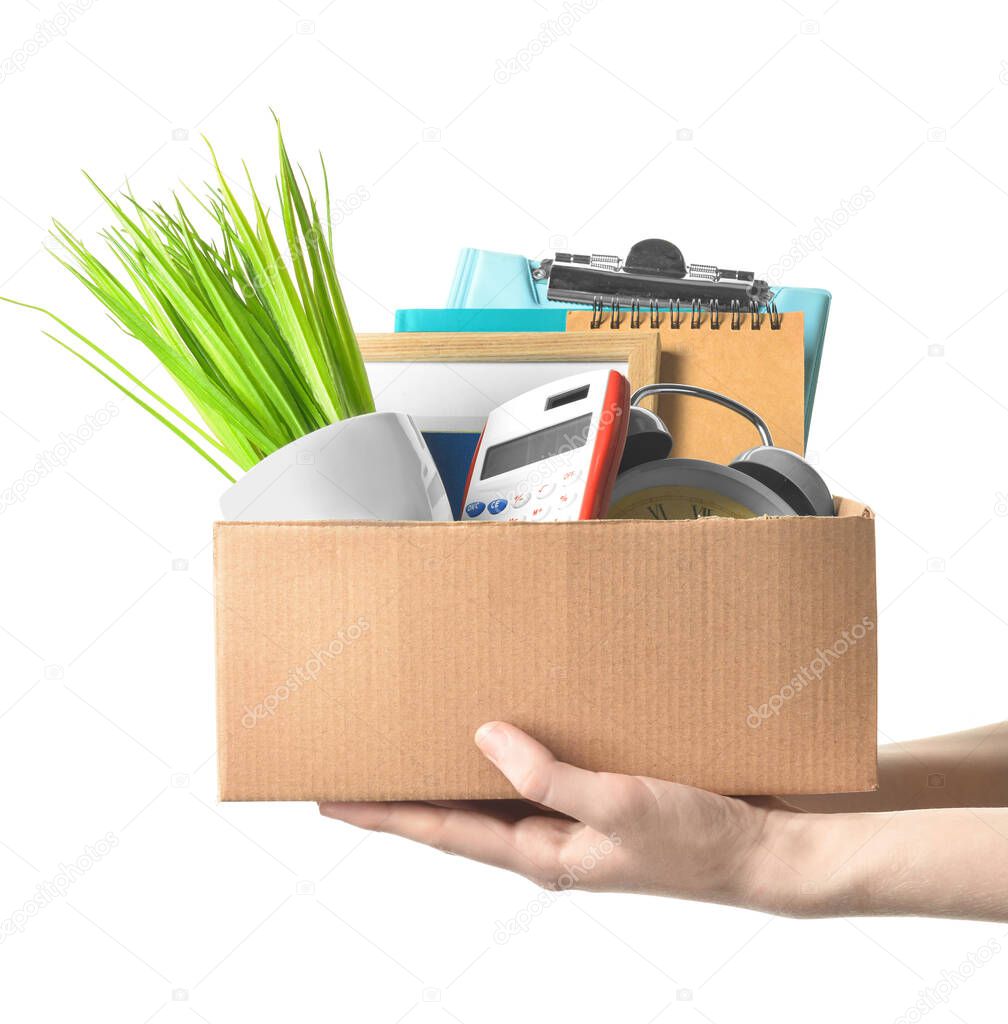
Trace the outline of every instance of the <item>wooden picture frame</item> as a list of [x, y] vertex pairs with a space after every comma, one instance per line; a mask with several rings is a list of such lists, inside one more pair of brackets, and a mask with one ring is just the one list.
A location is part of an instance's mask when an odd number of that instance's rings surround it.
[[[595, 363], [625, 373], [633, 390], [659, 381], [661, 352], [658, 330], [618, 331], [599, 329], [585, 332], [425, 332], [361, 334], [357, 337], [373, 388], [377, 410], [409, 413], [424, 437], [437, 466], [455, 515], [459, 515], [472, 458], [486, 419], [492, 409], [530, 389], [592, 368]], [[640, 403], [653, 411], [654, 397]]]
[[[365, 363], [399, 362], [406, 363], [583, 363], [589, 362], [626, 363], [631, 392], [660, 380], [661, 350], [659, 332], [650, 330], [630, 332], [599, 329], [588, 332], [484, 332], [464, 333], [420, 332], [358, 334], [358, 340]], [[643, 400], [641, 406], [654, 410], [654, 397]]]

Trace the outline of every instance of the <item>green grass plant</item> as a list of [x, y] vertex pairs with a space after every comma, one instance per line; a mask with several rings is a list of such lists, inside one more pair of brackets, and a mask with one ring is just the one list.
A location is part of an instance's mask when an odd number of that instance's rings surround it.
[[187, 194], [214, 223], [216, 238], [203, 237], [177, 194], [168, 205], [143, 205], [129, 192], [113, 198], [87, 177], [115, 219], [101, 235], [109, 252], [98, 255], [59, 221], [53, 221], [54, 256], [104, 307], [115, 325], [154, 355], [191, 403], [202, 425], [145, 384], [136, 373], [48, 308], [7, 299], [45, 314], [60, 332], [43, 332], [159, 420], [231, 480], [234, 475], [218, 460], [223, 457], [244, 470], [292, 440], [339, 420], [375, 410], [369, 382], [333, 262], [328, 178], [322, 161], [322, 214], [304, 173], [293, 168], [277, 122], [279, 164], [276, 186], [282, 233], [276, 234], [246, 166], [244, 172], [249, 198], [243, 206], [209, 146], [215, 175], [204, 197]]

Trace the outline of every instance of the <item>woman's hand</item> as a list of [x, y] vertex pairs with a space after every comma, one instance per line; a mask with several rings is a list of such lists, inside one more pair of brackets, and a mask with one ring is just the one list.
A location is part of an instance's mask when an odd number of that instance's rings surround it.
[[439, 804], [415, 802], [321, 804], [322, 814], [368, 829], [395, 834], [524, 875], [543, 887], [646, 893], [730, 904], [795, 916], [870, 914], [911, 914], [1008, 920], [1008, 811], [945, 810], [888, 813], [805, 814], [777, 801], [736, 799], [657, 779], [587, 771], [558, 761], [544, 746], [512, 725], [490, 722], [476, 733], [476, 743], [528, 803], [497, 801]]

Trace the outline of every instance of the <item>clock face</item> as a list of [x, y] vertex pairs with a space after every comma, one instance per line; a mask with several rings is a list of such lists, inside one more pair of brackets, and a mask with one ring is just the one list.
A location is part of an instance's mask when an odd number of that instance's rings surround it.
[[608, 512], [609, 519], [668, 520], [685, 520], [715, 517], [742, 519], [764, 516], [787, 516], [796, 514], [793, 507], [766, 485], [730, 467], [701, 460], [679, 459], [661, 459], [638, 466], [618, 475]]
[[667, 485], [648, 488], [633, 492], [612, 503], [608, 512], [608, 519], [643, 519], [666, 520], [698, 519], [711, 516], [741, 519], [754, 517], [756, 513], [742, 504], [714, 491], [698, 487]]

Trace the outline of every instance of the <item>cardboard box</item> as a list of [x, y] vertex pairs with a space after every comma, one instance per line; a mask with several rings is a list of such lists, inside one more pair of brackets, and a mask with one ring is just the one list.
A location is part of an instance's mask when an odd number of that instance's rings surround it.
[[716, 519], [676, 522], [610, 521], [532, 524], [348, 523], [218, 523], [215, 532], [220, 797], [224, 800], [438, 799], [513, 797], [507, 781], [476, 751], [471, 735], [486, 720], [508, 719], [543, 741], [561, 758], [592, 769], [651, 775], [737, 795], [861, 791], [876, 788], [876, 618], [874, 521], [865, 507], [840, 499], [837, 518]]

